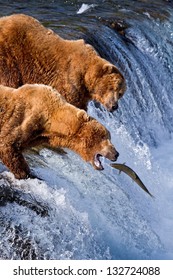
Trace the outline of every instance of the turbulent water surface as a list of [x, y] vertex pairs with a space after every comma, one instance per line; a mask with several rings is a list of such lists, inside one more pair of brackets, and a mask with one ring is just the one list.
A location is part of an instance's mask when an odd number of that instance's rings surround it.
[[106, 126], [111, 131], [112, 141], [120, 153], [119, 162], [124, 162], [135, 170], [155, 198], [151, 198], [128, 177], [111, 168], [108, 161], [104, 160], [105, 171], [100, 172], [95, 170], [71, 151], [67, 151], [67, 155], [61, 155], [47, 149], [42, 149], [38, 154], [32, 153], [26, 153], [27, 160], [36, 174], [43, 179], [15, 180], [13, 175], [7, 171], [3, 164], [0, 165], [0, 259], [173, 259], [173, 244], [172, 240], [173, 230], [173, 154], [172, 150], [173, 114], [173, 6], [172, 1], [149, 1], [145, 0], [137, 1], [104, 0], [100, 1], [56, 1], [0, 1], [0, 16], [9, 15], [13, 13], [25, 13], [33, 16], [40, 20], [45, 26], [51, 28], [65, 38], [72, 39], [83, 38], [95, 47], [100, 55], [116, 65], [123, 73], [127, 81], [127, 92], [119, 103], [119, 110], [113, 114], [108, 113], [101, 107], [97, 107], [91, 102], [88, 107], [88, 112]]

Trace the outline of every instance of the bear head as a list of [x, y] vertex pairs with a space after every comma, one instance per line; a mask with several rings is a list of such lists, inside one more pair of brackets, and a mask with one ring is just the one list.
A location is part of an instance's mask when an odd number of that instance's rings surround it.
[[113, 65], [109, 63], [105, 63], [100, 65], [96, 65], [94, 72], [98, 73], [95, 75], [96, 79], [95, 78], [92, 94], [92, 99], [101, 103], [108, 111], [112, 112], [118, 109], [118, 101], [123, 95], [126, 89], [126, 85], [125, 80], [123, 76], [117, 68]]
[[103, 170], [103, 167], [100, 160], [100, 157], [104, 157], [112, 161], [116, 161], [119, 155], [119, 154], [111, 142], [111, 139], [109, 131], [100, 123], [91, 117], [90, 118], [87, 114], [88, 117], [86, 118], [86, 113], [82, 115], [79, 116], [86, 119], [83, 120], [82, 125], [78, 131], [74, 136], [73, 141], [73, 147], [76, 152], [86, 161], [91, 163], [94, 168], [98, 170]]
[[52, 118], [51, 117], [51, 122], [47, 123], [44, 133], [41, 135], [49, 138], [49, 142], [50, 146], [55, 147], [59, 146], [60, 147], [68, 148], [74, 151], [80, 155], [84, 160], [91, 163], [95, 169], [100, 170], [104, 169], [99, 158], [104, 157], [112, 161], [114, 161], [118, 158], [119, 154], [111, 142], [110, 138], [110, 134], [108, 130], [100, 123], [96, 120], [88, 115], [85, 110], [81, 110], [69, 104], [65, 106], [63, 106], [62, 110], [56, 112]]

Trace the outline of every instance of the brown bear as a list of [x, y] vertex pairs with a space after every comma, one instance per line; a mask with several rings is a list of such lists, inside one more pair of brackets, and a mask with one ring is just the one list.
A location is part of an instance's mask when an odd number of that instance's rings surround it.
[[99, 170], [104, 169], [99, 158], [103, 156], [113, 161], [117, 160], [118, 153], [110, 141], [110, 134], [106, 128], [97, 121], [89, 116], [86, 112], [68, 103], [56, 90], [49, 86], [32, 84], [32, 85], [27, 84], [17, 89], [0, 85], [0, 159], [18, 179], [26, 178], [30, 176], [30, 170], [22, 154], [23, 149], [39, 145], [44, 145], [47, 147], [59, 147], [68, 148], [76, 152], [86, 161], [90, 162], [94, 168]]
[[81, 109], [87, 109], [87, 103], [91, 100], [95, 100], [103, 104], [109, 111], [113, 111], [118, 108], [118, 101], [124, 93], [125, 89], [125, 81], [123, 76], [117, 68], [106, 60], [100, 57], [91, 45], [85, 43], [84, 40], [66, 40], [57, 35], [51, 30], [46, 28], [35, 19], [29, 16], [22, 14], [16, 14], [0, 18], [0, 84], [16, 88], [27, 83], [32, 84], [33, 83], [50, 85], [57, 89], [61, 95], [65, 97], [66, 101]]

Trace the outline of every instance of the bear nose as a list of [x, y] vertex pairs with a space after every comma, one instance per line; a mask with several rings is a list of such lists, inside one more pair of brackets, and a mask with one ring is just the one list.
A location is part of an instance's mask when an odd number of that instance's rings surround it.
[[118, 103], [117, 103], [113, 105], [111, 111], [112, 112], [118, 109]]
[[116, 161], [117, 160], [119, 156], [119, 152], [114, 149], [114, 150], [112, 154], [109, 158], [111, 161]]
[[116, 161], [119, 156], [119, 153], [117, 151], [115, 155], [115, 159]]

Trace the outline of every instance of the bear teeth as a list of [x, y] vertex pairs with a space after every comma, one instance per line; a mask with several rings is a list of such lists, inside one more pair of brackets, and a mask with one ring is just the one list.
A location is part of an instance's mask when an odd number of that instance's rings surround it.
[[101, 165], [100, 159], [101, 155], [100, 154], [96, 154], [94, 159], [94, 163], [97, 169], [98, 169], [102, 170], [103, 168], [102, 163]]

